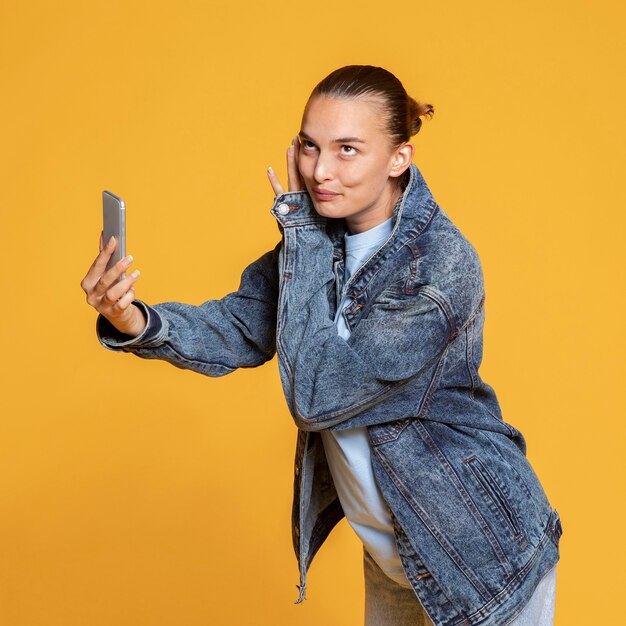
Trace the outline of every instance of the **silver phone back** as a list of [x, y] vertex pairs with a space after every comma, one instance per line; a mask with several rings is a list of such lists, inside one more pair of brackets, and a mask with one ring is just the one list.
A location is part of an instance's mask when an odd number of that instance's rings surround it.
[[[105, 190], [103, 193], [103, 244], [106, 245], [111, 236], [115, 236], [117, 243], [115, 250], [108, 262], [106, 268], [108, 270], [121, 259], [126, 256], [126, 218], [125, 203], [121, 198], [110, 192]], [[125, 273], [121, 273], [120, 280], [125, 277]]]

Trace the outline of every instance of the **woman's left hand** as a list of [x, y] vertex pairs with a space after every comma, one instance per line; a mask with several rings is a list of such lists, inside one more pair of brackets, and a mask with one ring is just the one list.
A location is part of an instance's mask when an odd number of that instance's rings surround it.
[[[289, 192], [296, 191], [304, 191], [304, 185], [298, 169], [298, 159], [299, 139], [297, 135], [293, 140], [287, 151], [288, 190]], [[276, 196], [285, 192], [276, 175], [270, 166], [267, 172], [270, 183]]]

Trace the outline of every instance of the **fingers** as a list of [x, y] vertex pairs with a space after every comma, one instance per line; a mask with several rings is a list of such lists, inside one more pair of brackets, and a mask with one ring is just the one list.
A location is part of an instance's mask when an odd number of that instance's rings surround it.
[[[112, 267], [105, 271], [106, 264], [112, 251], [107, 253], [107, 245], [101, 253], [102, 258], [98, 257], [82, 282], [81, 285], [87, 294], [87, 300], [93, 306], [97, 306], [105, 292], [118, 283], [122, 273], [126, 271], [133, 262], [133, 257], [129, 255], [115, 263]], [[114, 295], [118, 298], [121, 294], [116, 291]]]
[[116, 247], [117, 243], [113, 237], [103, 246], [103, 233], [101, 232], [99, 245], [100, 251], [86, 276], [81, 282], [81, 286], [87, 295], [87, 302], [116, 326], [121, 332], [130, 332], [130, 329], [138, 328], [136, 307], [131, 307], [135, 297], [134, 285], [140, 275], [139, 270], [135, 270], [120, 280], [121, 274], [129, 268], [133, 261], [132, 256], [128, 255], [113, 265], [109, 270], [105, 271], [106, 265]]
[[[124, 281], [119, 281], [120, 275], [129, 268], [133, 261], [132, 255], [128, 255], [128, 256], [118, 261], [110, 268], [99, 276], [94, 285], [91, 291], [93, 296], [98, 300], [107, 291], [111, 288], [114, 288], [118, 282], [121, 283]], [[122, 294], [115, 291], [116, 299]]]
[[297, 160], [297, 157], [299, 149], [299, 140], [298, 136], [295, 136], [287, 151], [288, 188], [289, 191], [299, 191], [303, 189], [302, 181], [299, 172]]
[[91, 268], [94, 268], [101, 273], [103, 272], [109, 259], [115, 250], [117, 245], [117, 241], [113, 235], [110, 240], [101, 248], [99, 254], [94, 261]]
[[113, 306], [113, 310], [120, 310], [118, 311], [126, 310], [132, 303], [135, 298], [135, 293], [134, 286], [131, 286], [127, 292], [121, 296]]
[[[304, 189], [304, 185], [298, 167], [299, 139], [296, 135], [287, 151], [288, 190], [289, 191], [300, 191]], [[272, 168], [268, 166], [267, 175], [275, 195], [286, 193]]]
[[[114, 251], [117, 243], [113, 236], [110, 241], [105, 244], [100, 250], [99, 254], [92, 263], [87, 273], [81, 282], [81, 286], [88, 296], [94, 285], [102, 275], [105, 269], [111, 255]], [[101, 234], [101, 241], [102, 239], [102, 232]]]
[[134, 298], [134, 283], [137, 281], [140, 274], [139, 270], [135, 270], [129, 274], [122, 280], [116, 283], [103, 293], [101, 300], [104, 310], [115, 312], [126, 308]]
[[271, 166], [269, 166], [267, 172], [268, 177], [271, 185], [274, 191], [275, 195], [278, 195], [284, 193], [284, 190]]

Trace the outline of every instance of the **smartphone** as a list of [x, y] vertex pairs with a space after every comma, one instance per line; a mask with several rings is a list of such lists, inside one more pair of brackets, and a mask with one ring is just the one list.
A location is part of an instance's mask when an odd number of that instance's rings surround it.
[[[111, 236], [115, 236], [116, 242], [116, 247], [107, 264], [105, 271], [110, 269], [113, 265], [126, 256], [126, 216], [125, 203], [121, 198], [110, 192], [105, 190], [103, 193], [103, 246], [110, 240]], [[124, 279], [126, 274], [123, 271], [118, 281]]]

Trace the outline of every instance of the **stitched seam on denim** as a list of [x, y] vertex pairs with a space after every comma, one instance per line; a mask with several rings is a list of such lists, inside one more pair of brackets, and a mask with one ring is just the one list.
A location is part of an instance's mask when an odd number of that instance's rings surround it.
[[[220, 375], [231, 373], [237, 369], [220, 363], [211, 363], [190, 358], [186, 355], [180, 352], [170, 344], [165, 346], [161, 346], [161, 349], [165, 352], [169, 351], [176, 356], [176, 363], [179, 364], [182, 360], [182, 362], [196, 366], [196, 369], [201, 371], [210, 376], [214, 376], [216, 373], [210, 373], [214, 368], [220, 372]], [[153, 350], [146, 348], [147, 354], [154, 354]], [[135, 351], [141, 351], [145, 348], [139, 347]], [[180, 364], [179, 367], [183, 367]]]
[[486, 521], [480, 510], [476, 505], [464, 486], [461, 480], [455, 470], [441, 451], [422, 422], [416, 420], [413, 424], [418, 433], [430, 449], [434, 456], [440, 463], [470, 512], [481, 528], [486, 538], [491, 545], [494, 552], [507, 574], [512, 573], [512, 567], [507, 558], [502, 547]]
[[367, 427], [370, 432], [370, 442], [374, 445], [382, 444], [397, 439], [401, 433], [408, 425], [410, 421], [410, 418], [403, 418], [397, 422], [393, 422], [394, 426], [387, 430], [385, 430], [385, 435], [372, 435], [370, 429], [376, 425], [371, 425]]
[[452, 334], [449, 335], [449, 342], [455, 337], [454, 332], [453, 313], [446, 300], [438, 292], [426, 285], [419, 289], [416, 293], [425, 297], [436, 303], [442, 312], [448, 324], [449, 329]]
[[286, 202], [294, 197], [303, 197], [304, 201], [308, 201], [307, 197], [309, 193], [305, 190], [295, 190], [291, 191], [284, 191], [276, 195], [274, 199], [274, 206]]
[[[342, 286], [342, 296], [347, 295], [348, 291], [346, 288], [347, 284], [351, 287], [355, 284], [363, 280], [363, 277], [367, 277], [362, 289], [355, 290], [355, 295], [360, 295], [367, 290], [373, 279], [378, 272], [389, 263], [390, 263], [397, 252], [393, 252], [381, 260], [380, 257], [387, 253], [388, 241], [365, 261], [361, 262], [356, 270]], [[369, 272], [373, 272], [368, 278], [367, 276]]]
[[[428, 570], [425, 574], [409, 577], [407, 573], [401, 556], [401, 563], [410, 582], [422, 580], [426, 578], [431, 578], [421, 585], [431, 588], [436, 585], [438, 594], [444, 597], [453, 611], [459, 615], [463, 616], [464, 612], [449, 596], [436, 578]], [[401, 542], [408, 544], [410, 555], [406, 558], [414, 562], [416, 557], [419, 563], [426, 571], [426, 567], [422, 560], [421, 556], [415, 549], [408, 538], [407, 534], [400, 522], [391, 510], [392, 523], [394, 530], [394, 534], [397, 544]], [[426, 598], [421, 598], [417, 592], [417, 586], [412, 586], [423, 604], [429, 616], [444, 611], [448, 611], [446, 605], [441, 603], [441, 598], [438, 597], [434, 606], [430, 601], [430, 591], [426, 594]], [[428, 611], [429, 607], [432, 610]]]
[[333, 314], [331, 318], [333, 321], [341, 302], [341, 286], [340, 281], [343, 274], [343, 268], [341, 265], [341, 261], [337, 261], [333, 263], [333, 273], [335, 277], [334, 286], [334, 304], [331, 308], [331, 313]]
[[474, 394], [477, 384], [477, 380], [474, 375], [473, 352], [473, 323], [467, 326], [465, 330], [466, 352], [466, 364], [471, 383], [470, 395], [474, 399]]
[[[295, 259], [293, 258], [295, 254], [290, 247], [283, 242], [281, 249], [281, 255], [282, 267], [279, 267], [280, 277], [279, 299], [277, 305], [276, 340], [276, 349], [287, 371], [289, 379], [293, 381], [293, 367], [288, 357], [287, 351], [283, 350], [282, 339], [283, 313], [285, 300], [287, 296], [287, 291], [286, 284], [293, 276], [294, 265]], [[284, 239], [287, 239], [292, 235], [285, 233]], [[293, 399], [293, 383], [291, 391]]]
[[307, 464], [305, 461], [306, 456], [311, 452], [308, 445], [310, 434], [306, 433], [304, 437], [302, 458], [300, 474], [299, 489], [299, 521], [297, 529], [297, 535], [299, 542], [299, 554], [298, 558], [300, 567], [301, 585], [303, 585], [305, 580], [307, 567], [304, 557], [304, 548], [305, 542], [302, 533], [303, 520], [305, 519], [305, 512], [302, 496], [302, 486], [307, 475]]
[[[107, 348], [115, 348], [127, 352], [131, 352], [143, 348], [147, 349], [161, 347], [168, 337], [169, 324], [166, 319], [161, 316], [161, 322], [152, 320], [152, 314], [148, 305], [137, 299], [132, 303], [139, 302], [136, 306], [142, 310], [146, 316], [146, 324], [141, 334], [131, 339], [122, 341], [110, 340], [103, 336], [101, 338]], [[155, 336], [148, 340], [139, 340], [140, 336], [153, 332], [149, 329], [151, 325], [160, 324], [158, 332]]]
[[441, 208], [432, 196], [427, 201], [425, 207], [426, 209], [431, 211], [421, 228], [418, 232], [416, 236], [418, 236], [425, 232], [425, 230], [429, 227], [438, 211], [442, 209]]
[[327, 414], [322, 417], [312, 418], [303, 418], [295, 402], [294, 405], [298, 420], [305, 425], [320, 424], [326, 424], [332, 426], [350, 418], [345, 417], [336, 421], [332, 420], [337, 416], [345, 416], [348, 412], [352, 416], [357, 414], [362, 411], [353, 411], [353, 409], [361, 409], [371, 404], [380, 396], [391, 390], [399, 390], [407, 384], [412, 378], [406, 380], [397, 382], [393, 385], [388, 385], [380, 391], [360, 402], [352, 404], [349, 411], [344, 410], [340, 410]]
[[314, 227], [320, 230], [325, 230], [326, 221], [324, 219], [320, 219], [304, 217], [293, 217], [286, 220], [280, 220], [279, 223], [283, 226], [285, 230], [289, 230], [293, 228], [299, 228]]
[[360, 297], [369, 289], [373, 281], [377, 275], [383, 267], [381, 263], [377, 268], [373, 269], [372, 272], [367, 281], [360, 290], [355, 291], [355, 296]]
[[[144, 341], [146, 342], [138, 341], [135, 345], [139, 347], [157, 347], [163, 344], [166, 340], [168, 336], [169, 324], [166, 319], [160, 316], [161, 326], [156, 336], [152, 340]], [[153, 320], [153, 312], [150, 311], [150, 306], [136, 298], [132, 303], [139, 302], [139, 306], [146, 315], [146, 323], [145, 330], [148, 331], [151, 325], [158, 324], [160, 319]]]
[[444, 350], [443, 350], [429, 384], [425, 392], [422, 397], [418, 410], [417, 415], [419, 417], [427, 410], [438, 385], [450, 344], [448, 344]]
[[161, 329], [159, 333], [155, 338], [154, 342], [149, 345], [156, 347], [162, 343], [166, 342], [169, 335], [169, 331], [170, 323], [166, 318], [162, 318], [162, 325]]
[[[484, 403], [480, 403], [481, 409], [485, 410], [487, 415], [492, 418], [500, 424], [505, 426], [509, 431], [509, 436], [513, 437], [517, 434], [510, 430], [511, 426], [507, 423], [500, 417], [493, 413]], [[472, 401], [479, 402], [475, 399], [474, 395], [469, 392], [466, 388], [465, 391]]]
[[[418, 409], [417, 416], [421, 416], [428, 408], [438, 385], [448, 351], [451, 344], [450, 338], [448, 338], [448, 342], [441, 354], [428, 386], [421, 399]], [[437, 294], [426, 286], [418, 292], [428, 298], [436, 304], [442, 312], [448, 324], [449, 330], [453, 330], [450, 319], [447, 314], [446, 309]]]
[[304, 465], [305, 451], [307, 447], [309, 434], [305, 431], [298, 429], [294, 462], [295, 465], [300, 467], [299, 474], [294, 477], [294, 494], [292, 506], [292, 518], [295, 518], [297, 513], [297, 519], [292, 519], [293, 524], [292, 533], [294, 548], [298, 561], [300, 561], [300, 536], [295, 534], [295, 528], [298, 527], [298, 534], [300, 531], [300, 526], [302, 517], [301, 512], [301, 487], [302, 475], [304, 471]]
[[[338, 497], [337, 497], [325, 508], [321, 511], [314, 525], [309, 542], [309, 549], [306, 567], [308, 569], [312, 562], [322, 543], [336, 525], [344, 516], [344, 512]], [[314, 550], [310, 549], [317, 544]]]
[[[522, 477], [519, 472], [514, 466], [509, 464], [511, 470], [519, 482], [520, 488], [523, 489], [529, 501], [533, 503], [533, 506], [537, 509], [537, 505], [526, 482]], [[495, 435], [490, 431], [486, 431], [485, 434], [486, 441], [493, 450], [503, 461], [507, 462], [506, 458], [498, 446], [494, 442], [491, 437]]]
[[502, 605], [519, 587], [519, 582], [525, 578], [528, 572], [533, 568], [535, 563], [542, 554], [546, 543], [550, 540], [549, 534], [552, 521], [552, 512], [536, 549], [527, 563], [519, 570], [515, 576], [511, 578], [505, 587], [491, 598], [488, 602], [475, 612], [467, 617], [472, 621], [479, 621], [493, 611], [493, 605]]
[[473, 321], [480, 312], [485, 303], [485, 294], [483, 293], [480, 301], [476, 308], [472, 312], [467, 320], [456, 332], [454, 336], [456, 336], [462, 332], [469, 324], [473, 322]]
[[475, 477], [479, 486], [484, 493], [494, 504], [505, 524], [512, 533], [515, 540], [521, 539], [524, 535], [520, 522], [508, 498], [493, 476], [483, 464], [478, 455], [472, 455], [463, 461], [467, 466]]
[[[375, 300], [371, 295], [365, 299], [365, 302], [354, 302], [356, 303], [345, 308], [343, 313], [346, 324], [350, 331], [350, 333], [354, 332], [355, 328], [362, 319], [368, 315], [369, 311], [375, 302]], [[371, 287], [374, 280], [377, 275], [382, 268], [382, 264], [375, 270], [361, 290], [353, 292], [357, 301], [363, 298], [366, 293]], [[358, 314], [358, 320], [356, 319]]]
[[[418, 257], [413, 256], [413, 257], [409, 263], [409, 274], [404, 283], [402, 290], [404, 294], [410, 294], [414, 292], [414, 287], [415, 281], [417, 277], [417, 263]], [[411, 250], [413, 252], [412, 247]]]
[[455, 563], [459, 569], [480, 595], [485, 598], [489, 598], [489, 592], [474, 575], [470, 568], [464, 561], [453, 545], [448, 542], [445, 536], [430, 519], [426, 512], [421, 508], [408, 489], [406, 489], [403, 483], [378, 449], [375, 450], [382, 465], [397, 488], [421, 520], [425, 527], [433, 536], [442, 548]]

